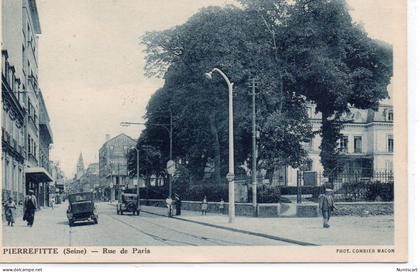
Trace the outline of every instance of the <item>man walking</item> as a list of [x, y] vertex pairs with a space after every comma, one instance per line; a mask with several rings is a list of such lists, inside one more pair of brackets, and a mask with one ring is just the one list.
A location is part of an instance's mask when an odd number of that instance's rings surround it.
[[324, 228], [328, 228], [331, 226], [328, 224], [331, 216], [332, 211], [335, 209], [333, 195], [333, 190], [329, 188], [326, 188], [324, 193], [319, 196], [319, 208], [323, 218], [323, 226]]
[[26, 220], [28, 226], [32, 227], [34, 220], [35, 213], [37, 206], [37, 201], [34, 195], [34, 194], [33, 190], [29, 190], [28, 193], [29, 194], [25, 197], [24, 206], [24, 213], [23, 220]]

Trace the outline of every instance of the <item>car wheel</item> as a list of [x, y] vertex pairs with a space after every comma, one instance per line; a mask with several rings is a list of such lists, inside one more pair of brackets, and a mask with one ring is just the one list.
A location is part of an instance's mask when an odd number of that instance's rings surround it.
[[136, 213], [138, 217], [140, 213], [140, 212], [139, 209]]
[[98, 218], [94, 218], [94, 224], [98, 224]]
[[69, 220], [69, 226], [72, 227], [74, 226], [74, 221], [73, 220]]

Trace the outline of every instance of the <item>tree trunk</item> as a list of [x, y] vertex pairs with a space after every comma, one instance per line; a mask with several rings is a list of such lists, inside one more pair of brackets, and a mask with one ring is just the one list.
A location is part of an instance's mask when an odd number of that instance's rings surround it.
[[334, 182], [338, 169], [338, 141], [340, 137], [340, 131], [341, 127], [339, 123], [334, 120], [329, 120], [327, 114], [322, 113], [321, 138], [321, 150], [320, 154], [321, 160], [324, 170], [323, 176], [328, 177], [330, 182]]
[[215, 117], [216, 113], [214, 111], [209, 114], [209, 118], [210, 130], [214, 140], [213, 142], [214, 172], [215, 183], [219, 183], [221, 182], [220, 173], [220, 164], [221, 159], [220, 152], [220, 144], [216, 123]]

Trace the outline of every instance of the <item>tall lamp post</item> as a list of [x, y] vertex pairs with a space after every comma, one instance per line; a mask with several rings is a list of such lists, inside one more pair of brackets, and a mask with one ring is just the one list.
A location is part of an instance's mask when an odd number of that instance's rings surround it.
[[[170, 144], [169, 142], [169, 157], [170, 161], [172, 161], [173, 145], [173, 120], [172, 111], [170, 111], [170, 123], [168, 124], [154, 123], [149, 123], [149, 125], [161, 127], [165, 129], [168, 132]], [[133, 125], [144, 125], [147, 123], [141, 122], [127, 122], [125, 121], [120, 123], [121, 126], [126, 127]], [[168, 194], [170, 198], [172, 195], [172, 175], [169, 175], [169, 190]], [[137, 162], [139, 159], [138, 157]], [[139, 167], [138, 164], [137, 167]]]
[[229, 103], [229, 110], [228, 108], [229, 116], [229, 171], [227, 175], [227, 179], [229, 184], [229, 223], [233, 223], [235, 216], [235, 203], [234, 180], [234, 149], [233, 126], [233, 83], [229, 79], [224, 72], [217, 68], [213, 68], [210, 72], [204, 74], [211, 81], [213, 72], [216, 72], [220, 74], [226, 82], [228, 87]]

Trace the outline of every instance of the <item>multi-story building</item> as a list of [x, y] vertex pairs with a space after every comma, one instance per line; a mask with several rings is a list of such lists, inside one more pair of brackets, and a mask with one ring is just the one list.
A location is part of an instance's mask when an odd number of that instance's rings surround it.
[[[24, 164], [11, 160], [7, 155], [3, 153], [3, 167], [6, 171], [3, 180], [3, 195], [10, 195], [20, 198], [30, 189], [34, 191], [40, 206], [48, 205], [48, 182], [52, 182], [52, 177], [45, 167], [48, 163], [49, 145], [52, 141], [51, 129], [46, 135], [43, 126], [48, 125], [48, 118], [40, 120], [40, 111], [47, 112], [38, 83], [38, 37], [41, 33], [39, 17], [35, 0], [2, 0], [2, 57], [3, 61], [2, 70], [2, 75], [8, 74], [9, 94], [13, 95], [2, 94], [3, 98], [14, 102], [13, 108], [3, 103], [3, 117], [5, 140], [8, 134], [13, 133], [13, 139], [17, 141], [16, 146], [24, 150]], [[40, 152], [44, 153], [41, 162]], [[16, 113], [24, 113], [22, 122], [22, 116]], [[13, 109], [13, 113], [9, 113], [9, 109]], [[40, 150], [40, 143], [44, 146]], [[13, 96], [13, 100], [9, 100]], [[15, 157], [18, 157], [16, 152]]]
[[134, 187], [133, 179], [128, 176], [127, 165], [127, 155], [130, 149], [135, 148], [136, 144], [135, 140], [125, 134], [121, 134], [111, 139], [107, 134], [106, 141], [99, 150], [99, 175], [102, 189], [111, 201], [118, 199], [120, 193], [123, 187], [129, 188], [130, 187]]
[[[393, 155], [394, 149], [393, 126], [393, 121], [394, 117], [392, 104], [390, 100], [383, 100], [376, 111], [371, 109], [363, 110], [352, 108], [350, 113], [345, 117], [348, 121], [343, 126], [341, 132], [342, 136], [337, 144], [340, 152], [339, 157], [340, 173], [347, 175], [355, 175], [368, 178], [373, 176], [376, 173], [392, 173], [393, 169]], [[318, 132], [315, 136], [305, 147], [308, 152], [308, 160], [302, 171], [315, 172], [319, 174], [323, 172], [323, 168], [320, 158], [320, 151], [321, 137]], [[283, 185], [297, 185], [298, 169], [294, 169], [290, 167], [281, 167], [277, 173], [277, 182]], [[310, 105], [307, 109], [314, 131], [320, 131], [322, 114], [315, 112], [315, 105]], [[316, 184], [320, 184], [320, 175], [314, 175]]]
[[24, 160], [25, 160], [25, 139], [24, 135], [25, 131], [25, 111], [20, 92], [20, 81], [16, 76], [16, 70], [14, 66], [10, 64], [7, 50], [3, 50], [2, 53], [2, 182], [2, 194], [3, 200], [12, 197], [17, 201], [22, 200], [25, 192]]

